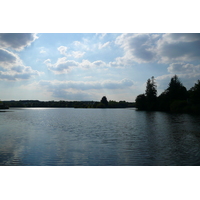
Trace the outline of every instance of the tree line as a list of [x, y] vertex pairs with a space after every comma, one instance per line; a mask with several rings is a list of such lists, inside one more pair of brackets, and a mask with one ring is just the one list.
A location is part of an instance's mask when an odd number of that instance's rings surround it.
[[200, 81], [199, 79], [192, 88], [187, 91], [186, 87], [184, 87], [177, 75], [174, 75], [171, 79], [169, 84], [168, 85], [167, 89], [165, 89], [158, 97], [157, 94], [157, 88], [154, 76], [147, 80], [146, 89], [144, 94], [141, 94], [137, 96], [135, 101], [137, 110], [158, 111], [164, 111], [179, 112], [196, 113], [200, 113]]
[[135, 103], [128, 102], [124, 101], [119, 101], [119, 102], [111, 100], [109, 102], [106, 97], [104, 95], [100, 101], [66, 101], [62, 100], [58, 101], [47, 101], [31, 100], [7, 101], [3, 101], [2, 103], [7, 107], [63, 107], [82, 108], [121, 108], [134, 107], [135, 105]]

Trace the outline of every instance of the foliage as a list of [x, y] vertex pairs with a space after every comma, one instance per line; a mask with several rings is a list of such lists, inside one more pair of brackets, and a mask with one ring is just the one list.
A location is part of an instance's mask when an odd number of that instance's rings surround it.
[[170, 105], [170, 111], [173, 112], [183, 112], [185, 107], [187, 106], [187, 101], [180, 100], [177, 100], [173, 101]]
[[140, 110], [155, 110], [164, 111], [179, 112], [196, 113], [200, 113], [200, 80], [197, 81], [194, 86], [188, 92], [187, 90], [183, 85], [179, 79], [177, 75], [176, 75], [171, 78], [171, 79], [167, 89], [163, 92], [157, 97], [157, 92], [154, 77], [151, 77], [153, 78], [147, 80], [147, 84], [145, 94], [141, 94], [136, 97], [136, 107]]
[[143, 94], [141, 94], [137, 96], [135, 101], [136, 103], [136, 107], [140, 110], [146, 110], [146, 96]]
[[193, 104], [197, 104], [200, 103], [200, 80], [198, 80], [196, 84], [195, 82], [194, 88], [193, 86], [189, 91], [189, 95], [190, 99]]
[[148, 79], [147, 82], [145, 94], [146, 96], [146, 104], [147, 110], [154, 110], [156, 109], [157, 95], [157, 86], [156, 86], [154, 77], [152, 75], [151, 79]]
[[182, 84], [179, 79], [177, 75], [175, 75], [175, 76], [171, 78], [171, 80], [169, 84], [169, 86], [166, 90], [166, 94], [167, 94], [169, 99], [171, 102], [175, 100], [186, 100], [187, 98], [187, 91], [186, 89]]
[[148, 79], [147, 82], [145, 94], [141, 94], [136, 97], [136, 107], [140, 110], [154, 110], [156, 109], [157, 95], [157, 86], [156, 86], [154, 77], [152, 75], [151, 79]]
[[108, 107], [108, 102], [106, 96], [103, 96], [100, 102], [102, 103], [100, 104], [102, 104], [106, 107]]
[[[135, 105], [132, 101], [132, 103], [124, 101], [118, 101], [120, 102], [112, 101], [107, 102], [107, 98], [105, 97], [106, 98], [102, 98], [102, 102], [94, 101], [62, 101], [64, 100], [56, 101], [48, 101], [30, 100], [11, 101], [5, 101], [1, 103], [4, 104], [6, 105], [4, 106], [15, 107], [61, 107], [80, 108], [119, 108], [134, 107]], [[102, 103], [103, 102], [105, 103]], [[0, 105], [1, 107], [1, 104]]]

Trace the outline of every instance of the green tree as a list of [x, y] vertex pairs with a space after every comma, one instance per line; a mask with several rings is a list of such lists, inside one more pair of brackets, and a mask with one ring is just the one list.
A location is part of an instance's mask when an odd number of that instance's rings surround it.
[[152, 75], [151, 79], [148, 79], [147, 82], [145, 94], [146, 96], [147, 110], [154, 110], [156, 109], [157, 93], [157, 88], [154, 77]]
[[159, 110], [170, 111], [180, 111], [183, 107], [183, 105], [186, 105], [187, 96], [188, 96], [186, 88], [183, 86], [177, 75], [174, 75], [171, 79], [167, 89], [158, 97], [158, 108]]
[[106, 108], [108, 106], [108, 102], [106, 96], [103, 96], [100, 102], [105, 105]]
[[166, 92], [169, 97], [170, 101], [173, 102], [175, 100], [186, 100], [187, 98], [187, 91], [186, 89], [182, 84], [179, 79], [177, 75], [176, 75], [172, 77], [170, 83], [169, 82], [169, 86], [166, 91]]
[[138, 108], [138, 110], [146, 110], [146, 96], [143, 94], [141, 94], [137, 96], [135, 101], [136, 103], [136, 108]]
[[200, 104], [200, 80], [198, 80], [196, 84], [195, 82], [195, 84], [189, 91], [189, 95], [192, 102], [192, 103], [196, 104]]

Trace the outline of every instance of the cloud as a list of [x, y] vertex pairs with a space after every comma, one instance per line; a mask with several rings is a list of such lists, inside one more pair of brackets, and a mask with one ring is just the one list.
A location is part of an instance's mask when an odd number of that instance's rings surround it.
[[80, 91], [77, 92], [77, 91], [72, 92], [72, 91], [55, 90], [54, 90], [53, 93], [53, 97], [62, 99], [75, 100], [73, 101], [78, 100], [79, 102], [81, 98], [82, 101], [92, 100], [91, 99], [95, 98], [95, 95], [93, 94], [88, 93]]
[[40, 53], [46, 53], [46, 51], [44, 50], [40, 50]]
[[164, 34], [161, 39], [157, 42], [157, 51], [158, 55], [160, 58], [159, 62], [166, 63], [177, 61], [189, 61], [200, 60], [200, 53], [199, 55], [200, 47], [200, 34], [185, 33], [179, 34]]
[[55, 64], [52, 64], [50, 59], [45, 60], [44, 63], [47, 65], [48, 69], [52, 71], [56, 74], [67, 73], [72, 70], [72, 68], [76, 67], [78, 66], [78, 62], [77, 62], [73, 60], [67, 60], [67, 58], [65, 57], [61, 57], [63, 58], [59, 58]]
[[15, 50], [20, 51], [26, 47], [27, 46], [28, 46], [34, 41], [38, 38], [36, 34], [28, 33], [1, 33], [0, 36], [0, 47], [5, 48], [11, 48]]
[[96, 33], [96, 37], [97, 36], [99, 35], [99, 39], [103, 39], [107, 34], [108, 33]]
[[32, 70], [31, 67], [22, 66], [19, 68], [21, 68], [20, 70], [13, 67], [12, 70], [6, 71], [7, 72], [0, 71], [0, 79], [2, 80], [17, 81], [22, 80], [26, 80], [36, 76], [39, 76], [41, 73], [40, 72], [36, 70]]
[[173, 64], [169, 64], [171, 65], [167, 68], [169, 73], [176, 74], [195, 73], [193, 74], [197, 73], [200, 73], [200, 65], [196, 65], [196, 66], [192, 64], [186, 63], [188, 64], [182, 63], [171, 63]]
[[15, 54], [9, 51], [4, 49], [0, 49], [0, 65], [2, 68], [2, 70], [0, 70], [0, 79], [5, 80], [14, 80], [12, 81], [28, 79], [34, 76], [37, 76], [41, 74], [41, 73], [36, 70], [34, 70], [30, 67], [26, 66], [25, 67], [19, 57]]
[[89, 50], [90, 50], [88, 43], [89, 41], [88, 40], [83, 38], [83, 42], [78, 41], [74, 41], [73, 44], [74, 46], [80, 48], [78, 49], [83, 49], [88, 51]]
[[[41, 81], [38, 83], [38, 87], [41, 88], [45, 89], [49, 92], [51, 92], [53, 97], [59, 98], [72, 99], [72, 100], [79, 99], [85, 100], [92, 99], [97, 97], [101, 90], [118, 90], [130, 88], [133, 84], [133, 80], [123, 79], [119, 81], [106, 80], [101, 82], [102, 81], [60, 81], [56, 80], [52, 81]], [[96, 91], [93, 90], [98, 90], [98, 94]]]
[[88, 90], [95, 89], [93, 90], [104, 89], [121, 89], [125, 88], [130, 87], [134, 84], [132, 80], [127, 79], [123, 79], [119, 81], [115, 81], [107, 80], [101, 82], [99, 81], [56, 81], [58, 80], [52, 81], [40, 81], [40, 85], [50, 87], [48, 88], [67, 89], [84, 90]]
[[171, 63], [167, 69], [170, 74], [168, 74], [156, 77], [156, 81], [158, 82], [158, 87], [161, 89], [165, 89], [167, 88], [171, 78], [176, 74], [180, 79], [184, 86], [188, 89], [190, 89], [199, 78], [200, 76], [200, 65], [196, 65], [188, 63], [183, 63], [179, 62], [179, 63]]
[[106, 47], [109, 46], [110, 42], [107, 42], [103, 44], [100, 43], [98, 48], [101, 49]]
[[22, 63], [21, 62], [18, 56], [15, 54], [7, 50], [0, 48], [0, 66], [2, 66], [4, 68], [9, 68], [14, 65], [18, 65]]
[[78, 58], [83, 57], [83, 56], [85, 53], [86, 52], [76, 51], [72, 51], [72, 56], [76, 58]]
[[61, 46], [57, 48], [60, 53], [61, 54], [67, 56], [66, 52], [68, 48], [65, 46]]
[[71, 53], [67, 53], [65, 52], [69, 49], [65, 46], [60, 46], [59, 48], [58, 46], [58, 51], [59, 51], [61, 55], [65, 55], [67, 57], [71, 57], [78, 58], [82, 57], [85, 53], [86, 52], [76, 51], [72, 51]]
[[125, 64], [128, 60], [130, 62], [145, 63], [155, 62], [162, 63], [168, 63], [176, 61], [177, 62], [200, 60], [200, 34], [196, 33], [195, 34], [189, 33], [169, 33], [165, 34], [122, 34], [115, 39], [115, 44], [120, 46], [124, 51], [124, 56], [119, 58], [121, 58]]
[[123, 58], [128, 58], [132, 60], [133, 61], [140, 63], [151, 62], [155, 60], [156, 54], [155, 50], [154, 49], [154, 43], [156, 38], [154, 35], [154, 37], [150, 34], [123, 34], [119, 36], [116, 39], [115, 43], [123, 48], [125, 53], [125, 57]]
[[167, 41], [169, 43], [173, 43], [186, 42], [190, 42], [199, 41], [200, 39], [200, 34], [198, 33], [167, 33], [163, 35], [163, 40]]
[[[196, 82], [199, 78], [200, 77], [200, 73], [199, 72], [197, 73], [181, 73], [177, 74], [177, 72], [176, 75], [178, 75], [179, 78], [183, 85], [188, 89], [189, 89], [194, 86], [194, 82], [195, 84]], [[165, 75], [159, 76], [155, 78], [155, 79], [157, 83], [158, 89], [161, 93], [162, 92], [166, 89], [167, 89], [168, 86], [171, 79], [174, 75], [175, 74], [167, 74]]]
[[71, 70], [79, 68], [82, 69], [87, 70], [93, 68], [106, 68], [109, 66], [106, 63], [100, 60], [94, 61], [95, 62], [91, 62], [88, 60], [82, 60], [82, 62], [78, 62], [74, 60], [68, 60], [67, 57], [61, 57], [63, 58], [59, 58], [55, 64], [52, 64], [50, 59], [45, 60], [44, 63], [47, 65], [48, 69], [52, 71], [53, 73], [58, 74], [69, 73]]

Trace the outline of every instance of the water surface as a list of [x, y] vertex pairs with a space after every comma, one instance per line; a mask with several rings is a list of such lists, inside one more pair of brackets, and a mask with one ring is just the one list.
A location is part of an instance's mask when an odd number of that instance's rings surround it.
[[200, 165], [200, 116], [184, 114], [172, 114], [160, 112], [154, 112], [136, 111], [133, 109], [84, 109], [62, 108], [22, 108], [18, 109], [9, 109], [9, 112], [0, 112], [0, 165], [43, 166], [47, 165], [52, 166], [56, 165], [73, 166], [143, 166], [196, 165]]

